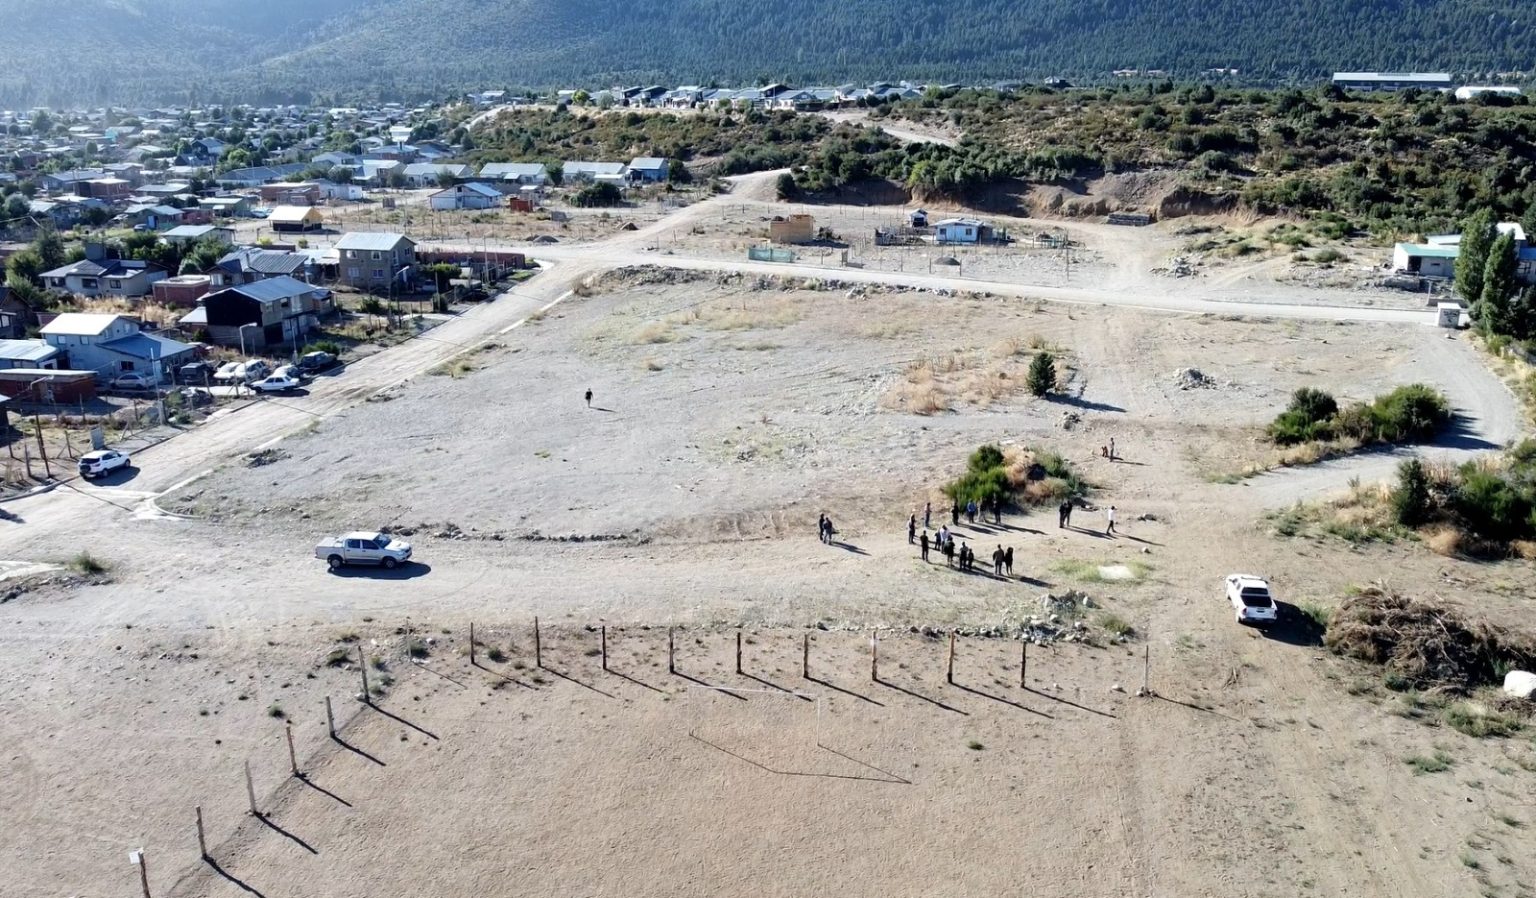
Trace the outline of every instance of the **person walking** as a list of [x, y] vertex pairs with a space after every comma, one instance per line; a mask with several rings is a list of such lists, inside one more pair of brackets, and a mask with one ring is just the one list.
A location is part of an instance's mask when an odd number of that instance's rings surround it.
[[993, 552], [994, 572], [994, 576], [1002, 576], [1003, 572], [1004, 557], [1004, 553], [1000, 543]]
[[958, 525], [961, 511], [958, 500], [954, 500], [951, 511], [952, 519], [952, 525]]
[[1001, 526], [1001, 500], [995, 497], [992, 501], [992, 508], [994, 524]]
[[920, 549], [920, 558], [925, 563], [929, 561], [930, 540], [926, 528], [921, 534], [919, 543]]
[[818, 520], [818, 538], [821, 542], [826, 543], [827, 517], [825, 513], [820, 513]]
[[975, 500], [968, 500], [966, 507], [966, 513], [968, 522], [974, 525], [977, 513], [977, 506]]
[[913, 544], [915, 542], [915, 538], [917, 526], [917, 521], [915, 513], [909, 517], [908, 528], [908, 538], [909, 544]]
[[931, 529], [931, 501], [925, 501], [923, 520], [923, 528], [926, 530]]
[[593, 392], [589, 387], [585, 392], [585, 398], [586, 406], [590, 409], [593, 397]]
[[946, 565], [953, 568], [955, 563], [954, 552], [954, 545], [952, 541], [945, 541], [942, 551], [946, 561]]
[[836, 531], [829, 516], [824, 518], [824, 542], [829, 545], [833, 544]]
[[1108, 454], [1111, 461], [1117, 460], [1116, 442], [1114, 437], [1112, 436], [1109, 441], [1108, 448]]
[[1004, 566], [1004, 570], [1007, 576], [1013, 577], [1013, 570], [1014, 550], [1012, 545], [1005, 550], [1003, 562]]
[[1107, 524], [1105, 534], [1107, 536], [1115, 536], [1116, 506], [1110, 505], [1106, 512], [1107, 520]]
[[1064, 529], [1070, 526], [1070, 519], [1073, 507], [1072, 499], [1068, 498], [1061, 503], [1058, 509], [1058, 525], [1059, 529]]

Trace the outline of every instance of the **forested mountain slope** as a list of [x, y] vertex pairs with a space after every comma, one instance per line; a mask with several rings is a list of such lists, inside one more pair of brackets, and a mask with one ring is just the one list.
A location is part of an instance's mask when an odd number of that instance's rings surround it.
[[1335, 69], [1419, 69], [1474, 73], [1529, 69], [1536, 54], [1536, 16], [1519, 0], [998, 0], [506, 0], [88, 0], [0, 0], [0, 101], [26, 91], [55, 94], [61, 86], [95, 97], [154, 91], [170, 96], [197, 91], [307, 98], [311, 93], [425, 95], [471, 86], [593, 84], [610, 81], [741, 82], [769, 79], [801, 83], [898, 78], [964, 81], [1061, 75], [1087, 81], [1121, 68], [1160, 69], [1190, 77], [1210, 68], [1237, 68], [1248, 81], [1312, 80]]

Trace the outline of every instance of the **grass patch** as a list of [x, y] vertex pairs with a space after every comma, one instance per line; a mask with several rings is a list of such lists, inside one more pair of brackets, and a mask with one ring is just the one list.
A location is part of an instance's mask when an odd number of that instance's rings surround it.
[[[1051, 564], [1052, 571], [1081, 582], [1096, 583], [1130, 582], [1144, 579], [1152, 570], [1150, 565], [1135, 560], [1123, 563], [1107, 562], [1102, 563], [1075, 559], [1065, 559]], [[1127, 573], [1115, 575], [1122, 570]]]
[[1405, 763], [1412, 767], [1416, 775], [1421, 775], [1445, 772], [1454, 766], [1455, 761], [1449, 754], [1437, 748], [1432, 755], [1414, 755], [1404, 758]]
[[66, 565], [69, 569], [79, 574], [92, 576], [107, 573], [110, 569], [110, 564], [98, 559], [88, 551], [81, 551], [71, 558]]
[[637, 329], [629, 336], [629, 342], [636, 345], [650, 345], [671, 343], [686, 340], [687, 336], [678, 332], [671, 324], [661, 321], [650, 321]]
[[1442, 718], [1446, 725], [1466, 735], [1478, 738], [1505, 738], [1516, 734], [1523, 729], [1524, 723], [1519, 717], [1501, 712], [1477, 701], [1458, 701], [1445, 707]]
[[487, 658], [494, 663], [504, 663], [508, 657], [506, 652], [498, 646], [491, 646], [487, 652]]
[[428, 373], [434, 376], [447, 376], [453, 379], [461, 379], [477, 369], [467, 358], [457, 358], [445, 362], [431, 368]]
[[1105, 611], [1098, 614], [1095, 619], [1095, 624], [1113, 636], [1129, 638], [1135, 636], [1135, 629], [1130, 623], [1114, 613]]
[[278, 704], [274, 703], [267, 710], [267, 715], [272, 718], [277, 719], [282, 719], [286, 718], [286, 713], [282, 707]]
[[407, 645], [407, 654], [414, 659], [425, 659], [430, 653], [428, 645], [423, 641], [419, 639], [411, 639]]
[[352, 654], [347, 648], [333, 648], [327, 655], [325, 661], [325, 665], [329, 667], [339, 667], [348, 663]]

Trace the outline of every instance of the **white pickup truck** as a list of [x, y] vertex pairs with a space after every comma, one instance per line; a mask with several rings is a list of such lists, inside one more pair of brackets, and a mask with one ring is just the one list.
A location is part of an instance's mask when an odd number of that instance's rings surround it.
[[326, 561], [330, 569], [336, 570], [345, 565], [378, 565], [386, 569], [392, 569], [409, 561], [413, 548], [406, 542], [393, 539], [384, 533], [356, 531], [321, 541], [315, 548], [315, 556]]

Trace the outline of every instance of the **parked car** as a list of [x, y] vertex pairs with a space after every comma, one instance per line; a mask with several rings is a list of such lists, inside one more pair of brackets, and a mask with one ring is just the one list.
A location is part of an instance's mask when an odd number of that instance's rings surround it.
[[223, 382], [228, 381], [232, 381], [240, 379], [238, 373], [243, 374], [243, 365], [238, 362], [226, 362], [218, 368], [216, 372], [213, 376], [214, 380]]
[[78, 460], [78, 471], [83, 478], [88, 479], [104, 476], [114, 471], [127, 467], [131, 461], [128, 454], [114, 450], [97, 450], [85, 454]]
[[138, 391], [150, 391], [156, 386], [156, 380], [148, 375], [136, 373], [125, 373], [115, 376], [110, 383], [110, 387], [115, 390]]
[[321, 351], [314, 351], [306, 354], [299, 359], [298, 367], [305, 372], [317, 372], [330, 367], [338, 362], [336, 356], [332, 353]]
[[297, 377], [276, 373], [264, 378], [250, 383], [250, 387], [254, 392], [265, 393], [283, 392], [296, 389], [303, 385]]
[[242, 370], [243, 376], [247, 383], [264, 378], [271, 373], [271, 368], [266, 362], [260, 359], [250, 359], [245, 362]]
[[378, 565], [386, 569], [392, 569], [409, 561], [413, 548], [406, 542], [394, 539], [383, 533], [358, 531], [323, 540], [315, 547], [315, 556], [326, 561], [331, 570], [336, 570], [349, 564]]
[[216, 374], [215, 368], [206, 362], [200, 361], [181, 366], [177, 369], [176, 376], [181, 383], [203, 385]]
[[1227, 597], [1235, 612], [1236, 620], [1239, 624], [1265, 625], [1274, 623], [1278, 617], [1278, 609], [1266, 580], [1255, 575], [1233, 574], [1226, 578]]

